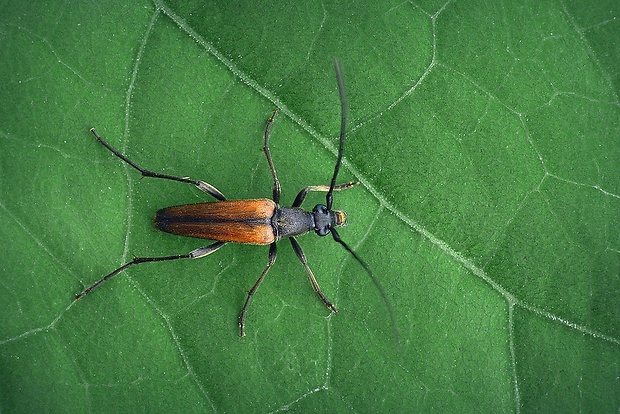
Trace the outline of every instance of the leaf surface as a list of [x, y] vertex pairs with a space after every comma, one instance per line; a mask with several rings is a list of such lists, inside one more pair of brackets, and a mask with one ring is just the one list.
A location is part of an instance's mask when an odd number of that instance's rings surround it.
[[[511, 4], [477, 0], [469, 2], [296, 2], [154, 1], [121, 6], [111, 2], [71, 5], [48, 2], [5, 4], [0, 15], [0, 172], [0, 230], [5, 249], [1, 267], [0, 410], [8, 412], [272, 412], [285, 410], [347, 412], [617, 412], [620, 406], [620, 98], [620, 6], [618, 2], [528, 1]], [[231, 199], [270, 198], [272, 183], [262, 150], [265, 121], [277, 107], [270, 148], [282, 186], [282, 205], [289, 205], [303, 186], [329, 184], [336, 157], [340, 110], [332, 59], [337, 56], [343, 65], [350, 108], [345, 162], [338, 181], [361, 180], [362, 186], [335, 194], [335, 207], [347, 211], [350, 224], [339, 233], [370, 266], [383, 287], [396, 323], [372, 281], [352, 257], [328, 237], [304, 236], [298, 239], [325, 294], [341, 311], [334, 316], [319, 302], [287, 240], [279, 243], [278, 260], [254, 297], [248, 314], [246, 339], [238, 338], [237, 318], [246, 294], [267, 263], [267, 247], [229, 244], [205, 259], [143, 264], [126, 271], [75, 303], [71, 296], [135, 256], [164, 256], [188, 252], [209, 242], [164, 234], [151, 227], [154, 212], [165, 206], [211, 200], [190, 185], [140, 177], [139, 173], [112, 156], [87, 131], [92, 127], [137, 164], [153, 171], [208, 181]], [[324, 202], [323, 195], [310, 193], [305, 207]]]

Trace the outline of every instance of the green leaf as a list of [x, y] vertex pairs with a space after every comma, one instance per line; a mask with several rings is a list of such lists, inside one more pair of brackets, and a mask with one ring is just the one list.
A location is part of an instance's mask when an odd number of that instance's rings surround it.
[[[4, 412], [267, 412], [287, 410], [303, 412], [617, 412], [620, 406], [620, 31], [620, 5], [617, 1], [437, 2], [164, 2], [127, 4], [46, 2], [3, 4], [0, 15], [0, 212], [3, 247], [0, 286], [0, 410]], [[290, 204], [301, 187], [328, 183], [335, 164], [340, 111], [332, 59], [336, 56], [343, 65], [350, 108], [345, 162], [338, 181], [361, 180], [361, 187], [336, 194], [334, 207], [348, 212], [350, 225], [339, 232], [373, 270], [394, 310], [394, 320], [372, 281], [355, 260], [329, 237], [304, 236], [298, 239], [324, 292], [341, 310], [334, 316], [318, 300], [287, 240], [280, 243], [277, 261], [254, 298], [248, 313], [246, 338], [238, 338], [237, 318], [246, 294], [267, 263], [267, 246], [228, 245], [205, 259], [143, 264], [120, 274], [76, 303], [72, 296], [134, 256], [161, 256], [184, 253], [209, 243], [157, 232], [150, 223], [155, 210], [171, 205], [211, 200], [191, 185], [143, 178], [97, 143], [88, 131], [92, 127], [137, 164], [157, 172], [206, 180], [232, 199], [270, 197], [272, 183], [262, 150], [265, 121], [277, 107], [270, 147], [282, 186], [283, 205]], [[309, 194], [306, 208], [323, 201], [323, 194]]]

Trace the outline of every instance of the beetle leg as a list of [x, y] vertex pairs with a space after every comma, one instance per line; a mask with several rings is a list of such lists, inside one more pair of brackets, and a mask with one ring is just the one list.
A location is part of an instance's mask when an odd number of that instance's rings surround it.
[[[292, 207], [300, 207], [309, 191], [320, 192], [328, 192], [330, 188], [328, 185], [321, 185], [317, 186], [308, 186], [304, 188], [299, 192], [292, 205]], [[336, 185], [333, 190], [343, 190], [348, 189], [360, 184], [360, 181], [354, 181]]]
[[216, 188], [210, 184], [200, 180], [193, 180], [186, 177], [180, 177], [156, 173], [143, 168], [132, 161], [109, 144], [100, 136], [96, 132], [94, 128], [91, 128], [90, 131], [100, 143], [116, 156], [140, 172], [143, 177], [149, 177], [165, 179], [187, 183], [194, 185], [202, 191], [221, 201], [225, 201], [226, 197]]
[[305, 255], [301, 247], [294, 237], [290, 237], [290, 241], [294, 250], [305, 269], [313, 289], [326, 306], [335, 313], [338, 313], [338, 311], [334, 304], [323, 294], [312, 272], [307, 263]]
[[259, 287], [267, 273], [274, 263], [276, 259], [277, 254], [277, 250], [276, 243], [274, 242], [270, 244], [268, 263], [258, 279], [249, 291], [248, 291], [245, 303], [240, 314], [239, 320], [240, 336], [243, 337], [245, 336], [245, 320], [248, 308], [253, 296]]
[[121, 266], [81, 292], [75, 295], [75, 300], [79, 299], [89, 293], [90, 293], [99, 287], [104, 283], [119, 273], [134, 265], [142, 263], [150, 262], [167, 261], [190, 258], [200, 258], [208, 255], [214, 252], [224, 245], [224, 242], [217, 242], [208, 246], [196, 249], [186, 254], [158, 257], [134, 257], [133, 260]]
[[281, 188], [271, 156], [268, 143], [269, 143], [269, 138], [271, 126], [278, 112], [276, 108], [273, 113], [271, 117], [267, 121], [264, 136], [264, 145], [263, 150], [266, 156], [269, 167], [274, 181], [273, 186], [273, 196], [272, 200], [277, 204], [279, 203]]

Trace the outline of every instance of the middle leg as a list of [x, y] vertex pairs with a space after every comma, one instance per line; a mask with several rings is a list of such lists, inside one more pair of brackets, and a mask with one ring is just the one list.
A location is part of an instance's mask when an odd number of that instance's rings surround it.
[[264, 145], [263, 150], [267, 159], [268, 164], [273, 178], [273, 193], [272, 200], [277, 204], [279, 204], [281, 190], [281, 186], [277, 176], [274, 164], [272, 160], [271, 155], [269, 148], [269, 138], [272, 122], [273, 124], [274, 119], [278, 112], [276, 109], [268, 120], [266, 126], [264, 136]]
[[239, 319], [240, 337], [245, 337], [245, 320], [248, 308], [253, 296], [259, 287], [263, 280], [266, 275], [275, 262], [277, 254], [277, 250], [276, 243], [274, 242], [270, 244], [268, 264], [267, 265], [258, 279], [252, 287], [247, 294], [246, 300], [242, 309]]

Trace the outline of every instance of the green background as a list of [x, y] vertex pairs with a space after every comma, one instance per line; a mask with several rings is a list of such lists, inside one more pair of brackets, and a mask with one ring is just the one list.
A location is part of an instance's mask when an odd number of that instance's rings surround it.
[[[0, 267], [0, 410], [4, 412], [275, 412], [616, 412], [620, 406], [620, 7], [619, 1], [498, 1], [180, 2], [1, 2], [0, 13], [0, 230], [3, 252]], [[239, 339], [236, 322], [247, 291], [267, 262], [267, 247], [229, 244], [208, 259], [139, 265], [74, 304], [71, 296], [135, 255], [154, 256], [187, 252], [207, 243], [156, 232], [150, 224], [154, 211], [164, 206], [210, 200], [206, 195], [185, 184], [143, 178], [103, 149], [87, 131], [92, 127], [136, 162], [151, 170], [209, 181], [230, 198], [270, 197], [272, 184], [261, 147], [265, 121], [275, 107], [281, 111], [272, 129], [272, 153], [283, 187], [283, 204], [289, 204], [302, 186], [328, 183], [333, 169], [339, 124], [339, 105], [332, 60], [336, 55], [342, 61], [350, 106], [346, 159], [339, 181], [360, 180], [363, 186], [335, 195], [335, 207], [349, 212], [350, 225], [339, 232], [373, 268], [394, 310], [395, 328], [384, 302], [362, 268], [335, 242], [308, 234], [299, 240], [326, 295], [338, 305], [341, 314], [333, 315], [319, 302], [287, 241], [280, 243], [279, 258], [255, 297], [247, 319], [247, 338]], [[307, 206], [323, 201], [321, 195], [311, 194]]]

